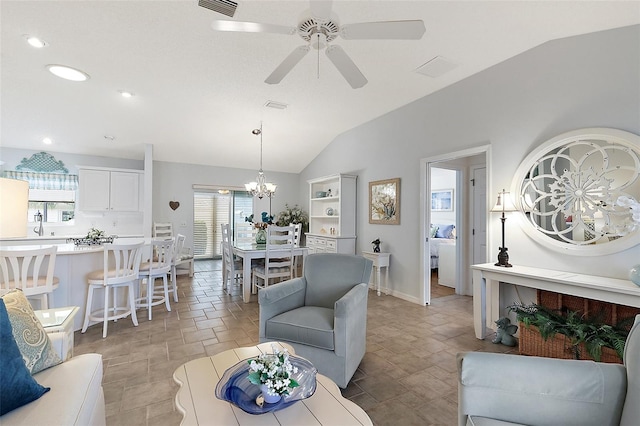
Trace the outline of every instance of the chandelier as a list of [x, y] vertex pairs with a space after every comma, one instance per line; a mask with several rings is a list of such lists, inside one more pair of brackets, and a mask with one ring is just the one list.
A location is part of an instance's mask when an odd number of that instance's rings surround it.
[[256, 135], [260, 135], [260, 167], [256, 181], [245, 184], [246, 191], [255, 196], [261, 199], [265, 196], [271, 198], [275, 193], [276, 189], [276, 185], [272, 183], [267, 182], [262, 168], [262, 121], [260, 124], [260, 128], [252, 130], [252, 134]]

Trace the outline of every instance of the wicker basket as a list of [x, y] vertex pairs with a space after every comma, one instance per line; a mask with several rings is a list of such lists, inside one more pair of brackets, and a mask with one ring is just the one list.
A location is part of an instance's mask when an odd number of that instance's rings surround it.
[[[521, 321], [519, 324], [519, 354], [526, 355], [565, 359], [575, 359], [571, 343], [566, 336], [559, 334], [544, 340], [535, 326], [526, 327]], [[622, 364], [622, 360], [613, 349], [606, 347], [602, 347], [601, 362]], [[594, 360], [588, 353], [583, 343], [579, 344], [580, 359], [585, 360]]]

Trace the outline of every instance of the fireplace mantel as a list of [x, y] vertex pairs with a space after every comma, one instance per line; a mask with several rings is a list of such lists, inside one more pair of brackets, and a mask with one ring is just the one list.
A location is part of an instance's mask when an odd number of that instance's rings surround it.
[[472, 265], [473, 275], [473, 305], [475, 334], [478, 339], [484, 339], [486, 335], [486, 327], [495, 330], [495, 320], [499, 319], [500, 309], [500, 282], [576, 296], [634, 307], [640, 307], [640, 288], [628, 280], [600, 276], [579, 274], [570, 272], [515, 265], [511, 268], [499, 267], [491, 263]]

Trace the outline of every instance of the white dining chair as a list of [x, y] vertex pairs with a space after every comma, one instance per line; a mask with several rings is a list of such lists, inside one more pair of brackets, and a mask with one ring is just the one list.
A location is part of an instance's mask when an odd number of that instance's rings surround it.
[[173, 234], [172, 223], [170, 222], [154, 222], [153, 227], [153, 238], [172, 238]]
[[[274, 280], [282, 281], [293, 278], [293, 270], [294, 226], [286, 226], [282, 227], [271, 225], [267, 228], [267, 239], [265, 247], [265, 264], [252, 267], [252, 291], [256, 292], [258, 288], [266, 288]], [[258, 284], [258, 279], [262, 280], [262, 284]]]
[[[88, 287], [87, 300], [82, 330], [84, 334], [92, 321], [103, 322], [103, 339], [107, 336], [108, 321], [121, 319], [131, 316], [134, 326], [138, 326], [135, 305], [135, 289], [138, 279], [142, 253], [144, 242], [130, 244], [104, 244], [104, 259], [103, 268], [89, 273], [87, 277]], [[94, 293], [104, 289], [103, 307], [92, 312]], [[127, 302], [123, 301], [117, 290], [125, 287], [127, 291]]]
[[[289, 224], [294, 227], [293, 242], [294, 248], [300, 247], [300, 242], [302, 231], [302, 223], [296, 224]], [[298, 277], [298, 268], [299, 256], [294, 256], [293, 261], [293, 278]]]
[[[169, 289], [168, 276], [171, 272], [174, 254], [174, 239], [154, 239], [151, 243], [151, 248], [152, 258], [146, 261], [141, 263], [139, 270], [139, 296], [136, 300], [136, 308], [146, 308], [148, 311], [148, 319], [152, 320], [152, 307], [165, 303], [167, 311], [171, 311], [169, 296]], [[161, 289], [156, 290], [155, 285], [155, 280], [162, 277], [163, 285]], [[143, 285], [145, 285], [145, 291], [143, 297]], [[175, 282], [172, 282], [173, 288], [175, 288]]]
[[35, 249], [25, 246], [25, 249], [0, 250], [0, 295], [14, 289], [21, 289], [33, 306], [33, 301], [39, 301], [38, 309], [48, 309], [51, 301], [52, 292], [59, 287], [59, 279], [54, 274], [57, 246], [53, 246]]
[[223, 284], [223, 290], [229, 293], [228, 284], [235, 283], [241, 284], [244, 280], [243, 273], [243, 264], [241, 260], [236, 260], [233, 253], [233, 246], [231, 236], [231, 231], [230, 224], [221, 224], [222, 236], [222, 246], [223, 268], [222, 272]]

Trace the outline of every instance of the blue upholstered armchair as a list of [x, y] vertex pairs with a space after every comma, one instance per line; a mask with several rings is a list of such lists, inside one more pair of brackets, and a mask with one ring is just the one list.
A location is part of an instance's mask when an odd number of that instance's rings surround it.
[[330, 378], [341, 388], [345, 388], [363, 358], [366, 348], [366, 329], [368, 284], [372, 267], [372, 261], [359, 256], [340, 254], [312, 254], [305, 259], [304, 276], [270, 286], [259, 291], [260, 316], [259, 335], [260, 342], [271, 341], [280, 341], [288, 343], [294, 347], [296, 354], [311, 361], [320, 373]]
[[627, 339], [624, 354], [624, 365], [513, 355], [473, 352], [458, 355], [459, 382], [458, 387], [458, 426], [501, 426], [526, 424], [531, 426], [556, 425], [603, 426], [607, 425], [636, 426], [640, 423], [640, 315], [638, 315]]

